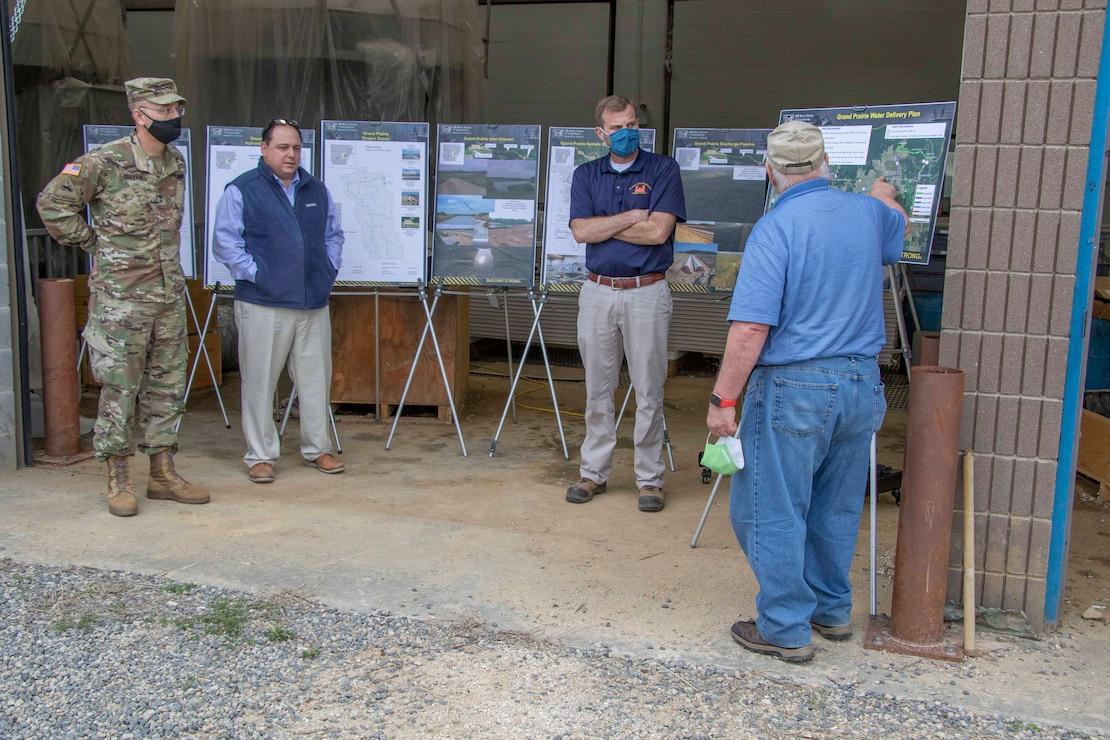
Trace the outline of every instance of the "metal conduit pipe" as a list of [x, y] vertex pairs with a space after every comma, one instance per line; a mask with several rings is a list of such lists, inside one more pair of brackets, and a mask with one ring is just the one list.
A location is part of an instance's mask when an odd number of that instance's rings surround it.
[[41, 279], [38, 284], [42, 351], [45, 438], [46, 455], [56, 458], [75, 456], [80, 450], [80, 429], [77, 372], [75, 305], [74, 281], [70, 279]]

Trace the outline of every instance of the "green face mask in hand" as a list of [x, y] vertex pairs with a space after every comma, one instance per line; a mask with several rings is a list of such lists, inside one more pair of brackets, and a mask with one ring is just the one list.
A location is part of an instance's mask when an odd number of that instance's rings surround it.
[[741, 441], [734, 437], [727, 437], [721, 438], [715, 443], [709, 443], [710, 433], [707, 437], [705, 448], [701, 456], [700, 464], [712, 471], [724, 475], [732, 475], [744, 467], [744, 459]]

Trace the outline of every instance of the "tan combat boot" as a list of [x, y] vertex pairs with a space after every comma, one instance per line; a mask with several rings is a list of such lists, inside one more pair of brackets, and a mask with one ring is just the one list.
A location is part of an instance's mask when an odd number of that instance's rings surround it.
[[108, 502], [110, 514], [122, 517], [137, 515], [137, 505], [131, 485], [129, 473], [129, 459], [125, 456], [110, 455], [107, 460], [108, 472]]
[[150, 471], [147, 492], [147, 497], [151, 499], [174, 500], [180, 503], [193, 504], [201, 504], [208, 503], [210, 499], [208, 492], [200, 487], [190, 484], [176, 472], [173, 461], [173, 453], [170, 449], [163, 451], [150, 456]]

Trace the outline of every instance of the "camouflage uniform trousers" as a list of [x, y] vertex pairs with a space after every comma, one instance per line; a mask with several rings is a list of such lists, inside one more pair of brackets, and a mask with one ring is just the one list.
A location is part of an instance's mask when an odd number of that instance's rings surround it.
[[94, 432], [94, 448], [99, 461], [106, 461], [109, 455], [126, 456], [132, 454], [131, 424], [137, 413], [143, 437], [138, 450], [148, 455], [177, 447], [177, 426], [183, 413], [188, 360], [185, 302], [183, 295], [169, 303], [118, 300], [96, 294], [90, 299], [88, 323], [83, 333], [88, 345], [92, 375], [102, 386]]

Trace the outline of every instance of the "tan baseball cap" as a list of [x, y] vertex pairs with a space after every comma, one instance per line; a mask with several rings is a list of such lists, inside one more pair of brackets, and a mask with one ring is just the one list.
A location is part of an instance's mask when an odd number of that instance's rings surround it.
[[807, 123], [795, 120], [787, 122], [775, 128], [767, 137], [767, 161], [774, 170], [787, 175], [805, 174], [816, 170], [824, 161], [825, 154], [823, 137], [819, 128]]
[[156, 105], [167, 105], [173, 103], [187, 104], [186, 99], [179, 94], [174, 80], [167, 78], [142, 77], [126, 81], [125, 86], [128, 104], [132, 104], [137, 102], [148, 101]]

